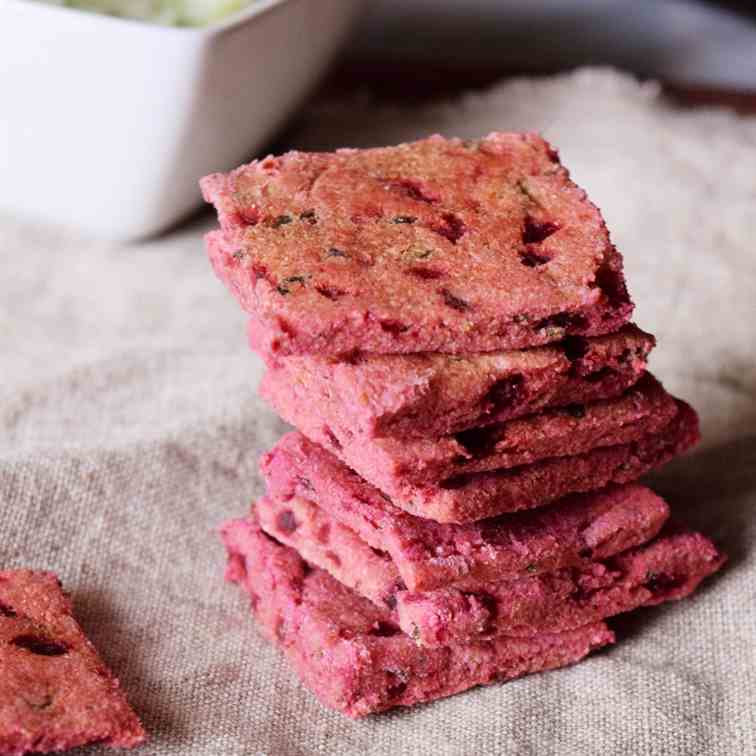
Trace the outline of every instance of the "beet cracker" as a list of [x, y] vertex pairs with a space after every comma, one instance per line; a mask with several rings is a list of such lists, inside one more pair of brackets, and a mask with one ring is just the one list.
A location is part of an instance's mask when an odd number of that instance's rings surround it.
[[70, 602], [53, 573], [25, 570], [0, 572], [0, 755], [15, 756], [31, 752], [58, 751], [92, 743], [102, 743], [115, 747], [132, 747], [141, 744], [146, 738], [143, 727], [127, 702], [118, 682], [104, 664], [72, 616]]
[[500, 637], [471, 644], [422, 649], [399, 629], [388, 614], [332, 578], [327, 572], [307, 565], [294, 550], [275, 542], [263, 533], [252, 519], [227, 522], [221, 533], [229, 556], [227, 579], [239, 584], [250, 596], [252, 610], [263, 632], [284, 652], [305, 685], [313, 691], [322, 703], [354, 718], [385, 710], [443, 698], [482, 684], [506, 680], [575, 663], [594, 650], [614, 642], [614, 634], [601, 622], [562, 633], [540, 634], [525, 638]]
[[638, 608], [687, 597], [700, 582], [718, 569], [725, 560], [709, 540], [699, 534], [667, 528], [653, 541], [601, 560], [586, 560], [581, 564], [551, 572], [495, 581], [466, 578], [450, 586], [422, 592], [408, 591], [390, 554], [373, 548], [313, 502], [296, 498], [286, 501], [264, 497], [257, 502], [252, 512], [264, 531], [282, 543], [295, 549], [305, 561], [329, 572], [332, 576], [381, 608], [389, 608], [401, 629], [421, 645], [430, 646], [466, 643], [499, 635], [526, 636], [541, 632], [561, 632]]
[[222, 228], [207, 235], [208, 251], [213, 267], [244, 308], [261, 322], [265, 351], [275, 354], [337, 354], [354, 350], [384, 353], [444, 352], [459, 353], [523, 348], [560, 340], [569, 334], [596, 335], [614, 332], [629, 319], [632, 308], [623, 277], [621, 256], [612, 244], [599, 211], [572, 181], [551, 146], [535, 134], [494, 133], [473, 143], [436, 136], [399, 146], [364, 150], [344, 149], [331, 153], [289, 153], [252, 162], [227, 174], [212, 174], [201, 181], [205, 199], [216, 206]]
[[[269, 496], [284, 501], [299, 498], [312, 501], [376, 550], [389, 553], [407, 587], [414, 591], [446, 586], [468, 578], [493, 580], [545, 572], [614, 554], [644, 542], [656, 535], [669, 515], [669, 508], [663, 500], [648, 489], [639, 485], [611, 486], [603, 490], [568, 497], [550, 506], [465, 524], [445, 524], [412, 515], [397, 507], [330, 455], [333, 467], [324, 469], [307, 465], [311, 445], [300, 434], [290, 434], [261, 461], [261, 469], [267, 483]], [[279, 524], [285, 531], [293, 525], [286, 514]], [[324, 532], [323, 537], [326, 542], [330, 534]], [[292, 512], [293, 524], [298, 517]]]
[[316, 490], [319, 503], [329, 500], [336, 502], [355, 496], [375, 507], [382, 502], [388, 502], [414, 515], [441, 523], [469, 523], [482, 519], [543, 506], [569, 494], [599, 489], [610, 483], [628, 483], [690, 448], [699, 439], [698, 416], [686, 403], [676, 401], [677, 413], [665, 427], [634, 442], [601, 448], [567, 457], [556, 457], [513, 468], [460, 475], [436, 485], [418, 486], [403, 483], [398, 496], [390, 496], [366, 481], [326, 449], [308, 440], [300, 433], [288, 433], [261, 461], [261, 468], [271, 494], [290, 491], [306, 497]]
[[418, 439], [381, 438], [371, 439], [354, 435], [337, 421], [335, 405], [326, 398], [305, 403], [304, 396], [295, 394], [290, 383], [276, 380], [269, 372], [263, 379], [259, 392], [284, 420], [293, 425], [311, 440], [330, 451], [369, 482], [391, 497], [398, 499], [414, 495], [414, 488], [437, 485], [461, 475], [517, 467], [556, 457], [566, 457], [587, 453], [594, 449], [632, 443], [666, 428], [678, 412], [676, 402], [651, 375], [647, 374], [621, 396], [586, 404], [573, 404], [496, 424], [474, 428], [438, 438]]
[[[619, 395], [639, 380], [646, 368], [648, 355], [655, 343], [654, 337], [631, 324], [612, 334], [590, 338], [570, 337], [556, 344], [523, 350], [455, 355], [432, 353], [405, 355], [384, 355], [355, 352], [339, 357], [305, 355], [276, 359], [262, 353], [269, 365], [265, 383], [287, 384], [293, 399], [308, 408], [315, 403], [328, 402], [334, 421], [352, 435], [364, 437], [433, 438], [531, 414], [546, 408], [586, 403]], [[249, 330], [251, 347], [259, 352], [257, 320], [251, 319]]]

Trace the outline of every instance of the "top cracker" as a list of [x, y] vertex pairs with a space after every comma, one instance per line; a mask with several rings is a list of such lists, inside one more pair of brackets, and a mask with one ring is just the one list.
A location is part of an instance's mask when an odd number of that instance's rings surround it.
[[204, 197], [217, 206], [222, 230], [207, 235], [209, 255], [215, 269], [244, 307], [261, 321], [271, 351], [280, 354], [365, 352], [398, 353], [433, 351], [456, 353], [529, 347], [561, 339], [568, 334], [595, 335], [616, 331], [633, 312], [622, 274], [622, 258], [612, 245], [600, 212], [572, 181], [551, 145], [535, 134], [493, 133], [475, 143], [437, 136], [389, 148], [313, 153], [291, 152], [251, 163], [227, 174], [212, 174], [201, 181]]

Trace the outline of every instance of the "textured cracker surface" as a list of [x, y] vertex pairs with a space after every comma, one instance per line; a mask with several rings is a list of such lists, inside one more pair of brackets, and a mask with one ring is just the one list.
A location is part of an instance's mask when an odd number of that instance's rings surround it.
[[265, 633], [282, 647], [301, 678], [323, 703], [353, 717], [442, 698], [481, 684], [499, 682], [577, 662], [592, 651], [613, 642], [613, 634], [600, 622], [559, 634], [539, 634], [526, 638], [510, 638], [503, 636], [466, 645], [421, 649], [397, 628], [387, 611], [381, 610], [316, 567], [311, 572], [293, 550], [269, 539], [252, 521], [236, 520], [225, 524], [222, 534], [229, 556], [228, 579], [239, 583], [248, 592], [253, 612]]
[[16, 570], [0, 572], [0, 754], [14, 756], [26, 753], [68, 749], [79, 745], [101, 741], [117, 747], [132, 747], [144, 742], [145, 733], [136, 715], [129, 706], [119, 686], [73, 618], [69, 599], [63, 593], [55, 575], [47, 572]]
[[333, 491], [335, 497], [340, 490], [363, 489], [370, 498], [383, 498], [407, 512], [442, 523], [470, 523], [481, 519], [543, 506], [569, 494], [596, 490], [610, 483], [628, 483], [673, 459], [692, 447], [699, 439], [698, 417], [688, 404], [676, 401], [677, 412], [663, 428], [650, 432], [633, 442], [598, 448], [568, 457], [554, 457], [511, 468], [453, 476], [437, 484], [417, 485], [396, 477], [382, 478], [378, 488], [363, 480], [331, 453], [299, 434], [289, 434], [261, 460], [261, 467], [270, 484], [272, 463], [283, 457], [298, 467], [294, 473], [277, 463], [275, 470], [285, 484], [298, 473], [301, 480], [297, 484], [300, 493], [306, 496], [312, 481], [317, 480], [321, 490]]
[[296, 498], [286, 501], [263, 496], [254, 506], [253, 514], [263, 531], [281, 543], [294, 548], [305, 561], [324, 570], [380, 608], [389, 609], [402, 630], [418, 643], [429, 646], [468, 642], [497, 635], [528, 636], [540, 631], [561, 632], [641, 607], [684, 598], [696, 589], [702, 579], [718, 570], [725, 560], [708, 539], [699, 534], [668, 529], [653, 542], [604, 561], [586, 560], [585, 564], [553, 572], [501, 581], [489, 581], [468, 578], [452, 586], [424, 592], [408, 592], [389, 553], [377, 551], [311, 501]]
[[413, 143], [368, 150], [342, 149], [330, 154], [293, 152], [253, 162], [224, 176], [216, 173], [202, 180], [203, 196], [217, 207], [222, 230], [208, 236], [208, 253], [215, 269], [246, 310], [260, 318], [269, 350], [275, 353], [338, 353], [357, 348], [370, 352], [465, 352], [520, 348], [554, 341], [567, 334], [603, 334], [617, 329], [633, 312], [623, 279], [621, 258], [611, 243], [599, 211], [570, 180], [554, 149], [536, 134], [494, 133], [473, 142], [434, 136]]
[[282, 418], [293, 425], [311, 440], [327, 449], [387, 495], [399, 497], [413, 485], [430, 487], [462, 475], [528, 465], [544, 459], [582, 454], [591, 450], [636, 442], [667, 427], [678, 411], [675, 401], [649, 373], [620, 397], [586, 404], [574, 404], [494, 425], [474, 428], [441, 438], [411, 439], [386, 438], [373, 440], [354, 435], [341, 423], [333, 402], [321, 401], [307, 403], [293, 391], [293, 385], [275, 380], [275, 374], [267, 373], [261, 385], [261, 396], [268, 400]]
[[[336, 421], [351, 433], [371, 437], [435, 437], [536, 412], [545, 407], [587, 402], [618, 395], [636, 381], [646, 367], [648, 354], [654, 345], [654, 338], [632, 324], [615, 333], [589, 339], [571, 337], [555, 345], [515, 351], [458, 355], [431, 353], [408, 355], [371, 355], [360, 353], [341, 359], [304, 355], [277, 360], [264, 356], [271, 363], [265, 381], [289, 384], [296, 399], [304, 403], [329, 402]], [[257, 323], [253, 318], [250, 322], [250, 344], [258, 352]]]
[[668, 515], [668, 506], [649, 490], [637, 485], [613, 486], [601, 491], [569, 497], [554, 505], [467, 524], [440, 523], [413, 515], [399, 508], [327, 452], [311, 444], [298, 433], [287, 435], [260, 463], [270, 496], [287, 500], [295, 496], [316, 500], [320, 506], [360, 535], [370, 546], [390, 553], [408, 586], [415, 588], [440, 586], [463, 577], [476, 576], [495, 579], [507, 574], [525, 574], [534, 570], [544, 571], [579, 562], [582, 556], [607, 555], [644, 541], [656, 533]]

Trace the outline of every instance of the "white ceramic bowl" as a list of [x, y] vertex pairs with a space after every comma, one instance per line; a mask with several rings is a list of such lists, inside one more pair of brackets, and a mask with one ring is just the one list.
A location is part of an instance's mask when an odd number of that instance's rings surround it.
[[230, 169], [255, 153], [299, 104], [329, 62], [361, 8], [359, 0], [259, 0], [223, 23], [203, 28], [175, 28], [121, 19], [23, 0], [5, 0], [0, 7], [0, 207], [17, 214], [81, 227], [95, 234], [124, 240], [151, 235], [177, 222], [201, 202], [196, 180], [208, 172]]

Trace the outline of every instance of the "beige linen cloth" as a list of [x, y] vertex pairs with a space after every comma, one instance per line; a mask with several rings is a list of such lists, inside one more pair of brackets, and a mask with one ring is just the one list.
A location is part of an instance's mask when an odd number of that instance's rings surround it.
[[285, 429], [254, 395], [262, 364], [247, 349], [243, 315], [208, 268], [200, 236], [214, 223], [209, 214], [158, 240], [130, 246], [105, 243], [6, 217], [0, 218], [0, 565], [55, 569], [71, 592], [82, 624], [118, 676], [152, 736], [144, 755], [445, 754], [754, 754], [756, 744], [756, 121], [722, 111], [683, 111], [662, 100], [656, 87], [610, 71], [588, 70], [551, 79], [515, 81], [447, 104], [411, 108], [373, 107], [368, 99], [308, 108], [287, 140], [293, 146], [310, 149], [392, 143], [436, 132], [471, 138], [494, 129], [540, 130], [557, 145], [575, 178], [601, 207], [625, 260], [638, 323], [659, 336], [651, 366], [670, 389], [693, 402], [702, 415], [705, 443], [652, 480], [683, 518], [716, 538], [732, 557], [723, 574], [707, 582], [695, 599], [614, 620], [619, 644], [575, 667], [476, 690], [428, 706], [354, 722], [321, 707], [256, 629], [240, 591], [223, 582], [224, 554], [215, 529], [226, 518], [242, 515], [261, 488], [255, 460]]

